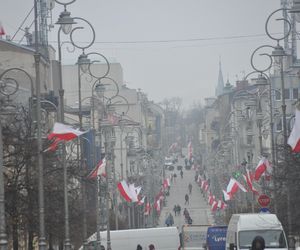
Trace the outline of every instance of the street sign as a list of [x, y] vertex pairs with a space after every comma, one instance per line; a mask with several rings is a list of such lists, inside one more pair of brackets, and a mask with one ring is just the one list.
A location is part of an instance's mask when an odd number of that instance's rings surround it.
[[267, 207], [270, 203], [270, 197], [264, 194], [263, 194], [259, 196], [258, 199], [258, 203], [259, 203], [261, 207]]

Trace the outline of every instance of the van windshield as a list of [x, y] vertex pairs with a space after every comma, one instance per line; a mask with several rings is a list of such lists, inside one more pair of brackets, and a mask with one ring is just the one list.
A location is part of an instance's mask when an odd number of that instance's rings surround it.
[[243, 231], [239, 232], [239, 246], [240, 250], [242, 248], [247, 249], [251, 248], [252, 243], [253, 239], [257, 236], [260, 236], [264, 238], [265, 242], [265, 248], [286, 248], [286, 242], [284, 234], [285, 233], [281, 230], [254, 230], [250, 231]]

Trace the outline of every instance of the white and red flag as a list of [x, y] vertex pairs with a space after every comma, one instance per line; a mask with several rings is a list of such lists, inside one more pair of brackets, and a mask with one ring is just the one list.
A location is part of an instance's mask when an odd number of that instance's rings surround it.
[[209, 205], [212, 205], [215, 200], [215, 196], [211, 194], [210, 193], [208, 200]]
[[48, 140], [54, 140], [52, 143], [44, 152], [56, 150], [59, 143], [61, 142], [70, 141], [84, 134], [89, 131], [81, 131], [78, 129], [73, 128], [72, 126], [61, 123], [56, 122], [54, 125], [52, 132], [48, 135]]
[[130, 195], [131, 199], [132, 202], [136, 202], [138, 201], [138, 197], [136, 191], [135, 185], [133, 184], [129, 184]]
[[224, 210], [227, 206], [227, 204], [221, 200], [219, 200], [218, 203], [218, 208], [222, 210]]
[[141, 199], [139, 195], [139, 199], [137, 203], [139, 205], [143, 205], [145, 201], [145, 196], [142, 198]]
[[106, 159], [104, 158], [100, 160], [96, 166], [91, 172], [88, 176], [87, 178], [90, 179], [95, 179], [98, 177], [96, 176], [101, 176], [106, 177], [105, 166], [106, 168]]
[[265, 171], [271, 168], [270, 162], [269, 162], [267, 158], [263, 157], [259, 162], [255, 170], [255, 173], [254, 178], [257, 182], [259, 180], [261, 176], [265, 173]]
[[127, 202], [131, 202], [132, 200], [131, 194], [131, 190], [130, 190], [128, 185], [125, 180], [121, 180], [123, 181], [119, 182], [117, 186], [119, 191], [121, 195]]
[[214, 200], [211, 206], [211, 211], [214, 212], [217, 210], [218, 206], [218, 201]]
[[0, 23], [0, 36], [7, 34], [6, 33], [3, 26], [1, 22]]
[[244, 186], [235, 179], [233, 178], [231, 178], [229, 183], [228, 184], [226, 191], [228, 195], [229, 194], [232, 198], [233, 196], [238, 190], [239, 189], [240, 189], [244, 192], [248, 192], [247, 191]]
[[293, 126], [293, 128], [287, 142], [291, 147], [293, 152], [297, 152], [296, 153], [300, 152], [300, 109], [299, 111], [296, 107], [295, 116], [295, 122]]
[[161, 202], [159, 198], [155, 203], [154, 206], [157, 212], [160, 212], [161, 208], [160, 203]]
[[147, 202], [145, 208], [144, 215], [150, 215], [151, 207], [150, 202]]
[[258, 195], [260, 193], [253, 187], [253, 183], [252, 182], [254, 177], [249, 170], [250, 169], [246, 169], [246, 175], [243, 175], [244, 178], [247, 183], [247, 184], [249, 188], [254, 194]]
[[229, 194], [224, 190], [222, 190], [223, 192], [223, 200], [226, 201], [231, 200], [232, 196]]

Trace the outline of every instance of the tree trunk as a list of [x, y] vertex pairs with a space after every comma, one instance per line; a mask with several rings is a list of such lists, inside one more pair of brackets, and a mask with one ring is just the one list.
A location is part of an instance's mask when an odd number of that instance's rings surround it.
[[49, 235], [49, 250], [54, 250], [53, 247], [53, 238], [51, 232]]
[[29, 225], [28, 238], [28, 250], [34, 250], [33, 246], [33, 242], [34, 234], [31, 228], [32, 226], [33, 225]]
[[13, 250], [18, 250], [19, 244], [18, 246], [19, 241], [18, 236], [18, 220], [16, 219], [15, 221], [14, 219], [12, 231], [13, 241]]

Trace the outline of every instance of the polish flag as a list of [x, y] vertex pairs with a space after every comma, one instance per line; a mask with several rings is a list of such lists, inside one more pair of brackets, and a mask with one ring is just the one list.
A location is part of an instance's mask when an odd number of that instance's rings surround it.
[[253, 177], [249, 170], [250, 169], [246, 169], [246, 175], [243, 175], [244, 178], [248, 185], [248, 186], [252, 192], [256, 195], [258, 195], [259, 194], [257, 190], [253, 187], [253, 182], [252, 184]]
[[299, 111], [296, 107], [295, 116], [295, 122], [287, 143], [291, 146], [293, 152], [297, 153], [300, 152], [300, 109]]
[[106, 168], [106, 160], [104, 157], [103, 159], [99, 161], [97, 165], [88, 176], [87, 178], [90, 179], [95, 179], [98, 177], [96, 176], [101, 176], [106, 177], [105, 166]]
[[121, 180], [123, 181], [119, 182], [117, 186], [119, 191], [121, 195], [127, 202], [131, 202], [132, 200], [131, 196], [131, 192], [128, 185], [127, 184], [125, 180]]
[[51, 132], [48, 136], [48, 139], [51, 140], [55, 138], [65, 141], [69, 141], [74, 139], [86, 133], [88, 131], [81, 131], [78, 129], [74, 129], [72, 126], [56, 122], [54, 125], [52, 133]]
[[206, 182], [204, 186], [204, 191], [206, 191], [207, 192], [209, 188], [209, 185], [207, 181]]
[[218, 203], [215, 199], [211, 205], [211, 211], [214, 212], [217, 210], [218, 206]]
[[7, 34], [6, 33], [3, 26], [1, 22], [0, 23], [0, 36]]
[[218, 203], [218, 208], [222, 210], [224, 210], [227, 206], [228, 205], [221, 200], [219, 200]]
[[168, 182], [166, 178], [163, 183], [164, 190], [165, 189], [167, 189], [169, 185], [168, 186]]
[[247, 191], [244, 186], [235, 179], [233, 178], [231, 178], [226, 190], [226, 191], [231, 197], [239, 190], [237, 189], [241, 189], [243, 192], [247, 192]]
[[133, 202], [138, 202], [138, 198], [137, 189], [134, 184], [130, 184], [129, 187], [130, 195], [132, 203]]
[[144, 215], [150, 215], [151, 207], [150, 203], [148, 202], [147, 201], [145, 208]]
[[145, 201], [145, 195], [143, 198], [139, 199], [137, 204], [139, 205], [143, 205]]
[[223, 197], [224, 201], [232, 200], [230, 199], [233, 197], [224, 190], [222, 190], [223, 192]]
[[267, 169], [270, 169], [270, 164], [268, 160], [264, 156], [259, 162], [255, 170], [255, 173], [254, 178], [257, 182], [263, 174], [264, 174]]
[[208, 202], [210, 206], [211, 205], [213, 204], [215, 200], [215, 196], [211, 195], [210, 194]]
[[157, 200], [154, 205], [155, 208], [157, 212], [160, 212], [161, 209], [160, 204], [160, 200]]

